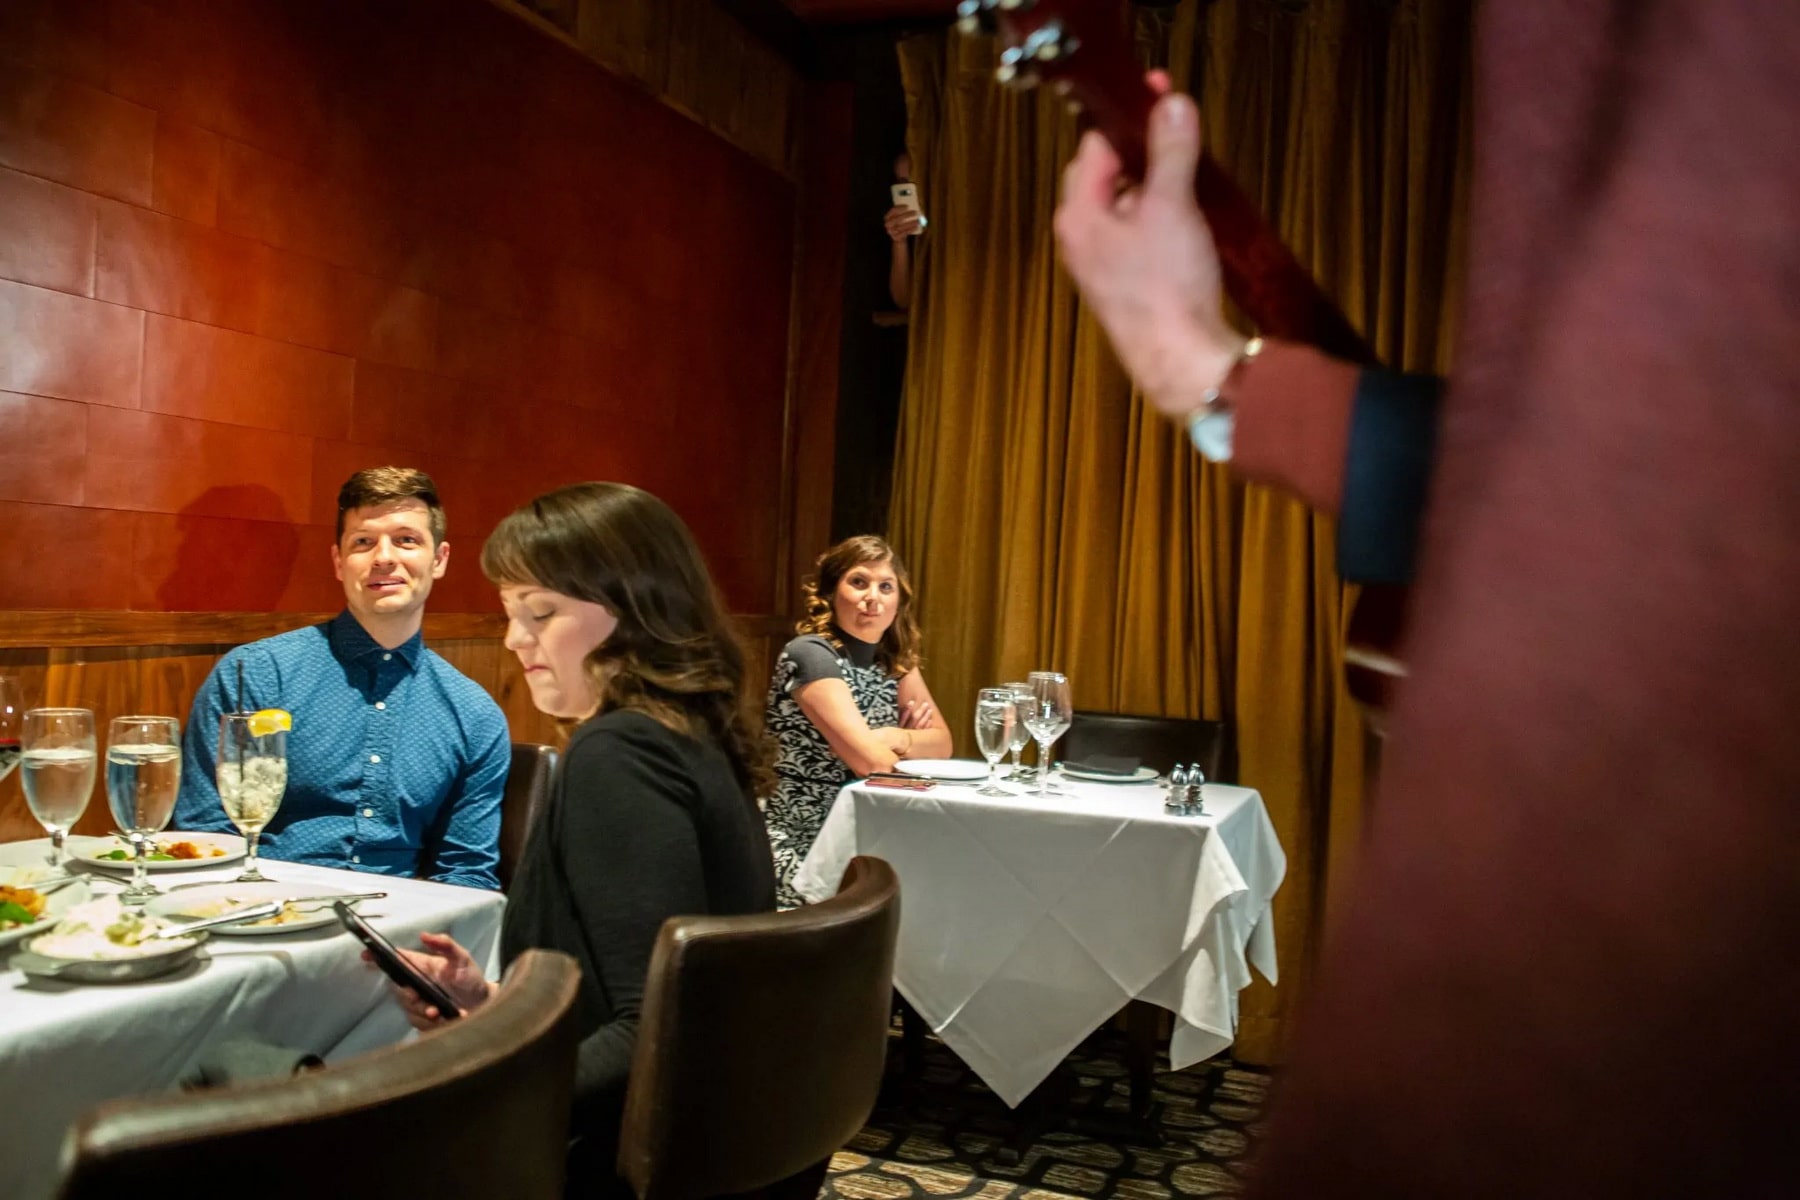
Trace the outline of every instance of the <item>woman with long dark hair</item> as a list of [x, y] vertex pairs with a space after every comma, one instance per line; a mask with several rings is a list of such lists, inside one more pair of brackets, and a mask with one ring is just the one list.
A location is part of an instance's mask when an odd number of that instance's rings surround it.
[[777, 901], [785, 908], [804, 903], [790, 882], [810, 848], [840, 788], [851, 779], [892, 768], [902, 758], [943, 758], [953, 754], [953, 739], [934, 702], [920, 668], [920, 632], [912, 611], [912, 588], [903, 563], [884, 539], [867, 535], [848, 538], [819, 557], [814, 578], [805, 584], [807, 611], [776, 662], [767, 699], [764, 722], [777, 743], [774, 790], [767, 794], [766, 811], [778, 882]]
[[[528, 948], [551, 948], [574, 955], [583, 970], [578, 1010], [582, 1027], [571, 1132], [570, 1195], [608, 1194], [625, 1186], [615, 1175], [618, 1131], [649, 958], [659, 928], [673, 914], [767, 912], [774, 904], [769, 842], [754, 798], [771, 780], [768, 748], [745, 704], [745, 656], [691, 534], [669, 507], [647, 492], [618, 483], [586, 483], [552, 491], [505, 517], [483, 548], [482, 569], [498, 587], [509, 620], [505, 645], [517, 655], [537, 708], [575, 724], [561, 759], [551, 798], [529, 835], [503, 921], [502, 956], [509, 963]], [[496, 987], [454, 939], [427, 933], [409, 958], [467, 1011], [485, 1002]], [[405, 988], [399, 992], [413, 1025], [427, 1029], [440, 1019], [436, 1010]]]

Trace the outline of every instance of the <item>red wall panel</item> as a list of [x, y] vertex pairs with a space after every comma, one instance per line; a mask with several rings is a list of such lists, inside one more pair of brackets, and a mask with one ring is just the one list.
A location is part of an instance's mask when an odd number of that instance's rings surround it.
[[0, 517], [24, 539], [27, 563], [79, 544], [87, 570], [0, 575], [0, 605], [221, 611], [332, 608], [340, 595], [325, 563], [337, 485], [356, 468], [402, 461], [434, 472], [451, 515], [453, 566], [433, 598], [438, 611], [491, 611], [495, 602], [477, 567], [481, 541], [504, 512], [547, 488], [585, 478], [622, 478], [663, 494], [694, 527], [737, 609], [767, 612], [773, 601], [795, 193], [792, 183], [484, 0], [7, 0], [0, 4]]
[[0, 278], [81, 295], [92, 295], [95, 266], [96, 196], [8, 169], [0, 168]]
[[84, 470], [90, 409], [84, 404], [0, 391], [0, 500], [75, 505], [84, 503]]

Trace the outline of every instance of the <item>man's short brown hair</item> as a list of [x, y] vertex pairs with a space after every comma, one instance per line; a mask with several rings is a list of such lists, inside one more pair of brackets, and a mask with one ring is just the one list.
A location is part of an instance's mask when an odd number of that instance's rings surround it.
[[336, 539], [341, 544], [347, 512], [404, 499], [419, 499], [429, 510], [429, 527], [434, 546], [442, 543], [447, 533], [446, 515], [439, 500], [436, 483], [425, 472], [413, 468], [386, 466], [359, 470], [341, 485], [337, 500]]

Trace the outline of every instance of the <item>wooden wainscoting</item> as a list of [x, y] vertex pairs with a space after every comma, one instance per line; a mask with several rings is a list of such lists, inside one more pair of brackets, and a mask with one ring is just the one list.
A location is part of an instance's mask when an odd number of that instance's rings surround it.
[[[331, 614], [154, 613], [91, 611], [32, 611], [0, 614], [0, 673], [17, 678], [25, 706], [74, 706], [94, 709], [101, 741], [111, 717], [136, 713], [174, 715], [185, 721], [197, 690], [222, 655], [236, 645], [328, 619]], [[496, 614], [428, 615], [424, 632], [431, 648], [491, 693], [507, 717], [513, 740], [557, 743], [562, 736], [556, 722], [534, 709], [515, 657], [503, 647], [504, 618]], [[775, 657], [792, 627], [786, 619], [760, 614], [737, 617], [752, 661], [751, 690], [759, 702]], [[43, 836], [26, 806], [15, 773], [0, 786], [0, 842]], [[101, 834], [112, 828], [100, 783], [77, 832]]]

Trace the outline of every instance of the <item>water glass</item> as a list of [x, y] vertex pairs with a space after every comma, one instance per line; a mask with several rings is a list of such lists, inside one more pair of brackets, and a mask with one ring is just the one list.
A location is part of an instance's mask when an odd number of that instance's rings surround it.
[[1050, 747], [1071, 726], [1073, 713], [1070, 685], [1065, 676], [1057, 672], [1040, 671], [1030, 673], [1029, 679], [1032, 695], [1025, 722], [1039, 749], [1039, 797], [1048, 797], [1052, 792], [1050, 776]]
[[1009, 682], [1002, 685], [1014, 695], [1017, 717], [1009, 741], [1012, 762], [1008, 778], [1017, 781], [1023, 781], [1031, 778], [1031, 769], [1022, 766], [1020, 759], [1021, 751], [1031, 740], [1031, 735], [1022, 718], [1034, 696], [1031, 687], [1027, 682]]
[[246, 839], [248, 856], [245, 871], [236, 878], [236, 882], [263, 882], [268, 879], [260, 871], [258, 859], [258, 838], [280, 806], [287, 783], [286, 729], [257, 734], [253, 725], [258, 713], [228, 713], [222, 717], [216, 780], [224, 811]]
[[177, 718], [160, 716], [127, 716], [112, 719], [109, 729], [106, 782], [109, 804], [117, 828], [128, 837], [134, 848], [133, 881], [120, 897], [127, 904], [141, 904], [160, 893], [148, 880], [146, 862], [153, 836], [168, 827], [179, 793], [181, 765], [180, 727]]
[[29, 810], [52, 838], [51, 867], [66, 867], [64, 848], [66, 836], [85, 811], [94, 787], [96, 772], [96, 742], [94, 712], [77, 708], [38, 708], [24, 713], [21, 741], [21, 780]]
[[1014, 730], [1019, 725], [1013, 694], [1008, 688], [983, 688], [979, 691], [975, 714], [975, 726], [977, 745], [989, 765], [989, 774], [985, 785], [976, 792], [979, 796], [1008, 796], [1013, 794], [999, 785], [999, 762], [1006, 753]]

